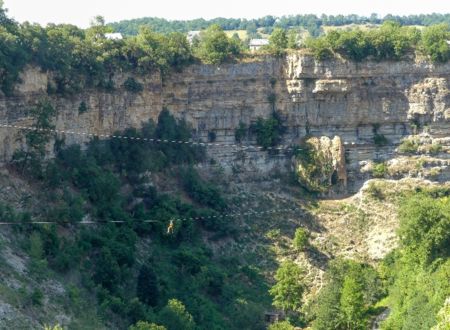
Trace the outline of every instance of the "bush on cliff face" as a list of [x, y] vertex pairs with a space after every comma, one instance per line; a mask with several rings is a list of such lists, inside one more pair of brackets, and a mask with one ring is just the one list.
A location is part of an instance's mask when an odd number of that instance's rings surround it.
[[239, 125], [239, 127], [235, 129], [235, 138], [236, 142], [241, 143], [246, 136], [248, 132], [248, 128], [246, 124], [242, 122], [240, 122]]
[[137, 81], [133, 77], [129, 77], [124, 83], [124, 88], [128, 91], [132, 92], [133, 93], [138, 93], [142, 91], [143, 89], [143, 88], [142, 84]]
[[281, 138], [284, 133], [286, 129], [282, 124], [280, 116], [275, 112], [273, 112], [271, 117], [266, 119], [258, 118], [257, 122], [253, 124], [250, 129], [256, 136], [257, 144], [261, 146], [265, 149], [276, 146], [281, 140]]
[[384, 162], [380, 162], [382, 163], [377, 163], [373, 165], [372, 172], [373, 177], [378, 178], [383, 178], [387, 175], [388, 171], [388, 167], [386, 163]]
[[26, 147], [24, 147], [20, 150], [15, 152], [13, 158], [14, 163], [19, 167], [22, 173], [26, 172], [31, 175], [40, 176], [42, 175], [42, 162], [45, 157], [48, 145], [54, 133], [50, 130], [54, 129], [52, 122], [55, 115], [56, 111], [48, 100], [44, 99], [39, 101], [37, 105], [29, 111], [30, 116], [34, 119], [34, 124], [35, 130], [26, 130], [25, 137]]
[[413, 154], [417, 152], [419, 147], [419, 143], [418, 139], [410, 138], [405, 138], [401, 143], [398, 148], [399, 152], [404, 153], [409, 153]]

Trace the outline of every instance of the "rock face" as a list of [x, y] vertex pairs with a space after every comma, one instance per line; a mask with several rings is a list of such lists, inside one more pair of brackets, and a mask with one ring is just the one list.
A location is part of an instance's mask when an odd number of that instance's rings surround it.
[[[46, 91], [51, 75], [30, 67], [22, 73], [22, 84], [17, 87], [15, 95], [11, 97], [0, 96], [0, 124], [31, 125], [32, 121], [27, 112], [41, 97], [49, 97], [58, 112], [55, 122], [58, 130], [69, 130], [99, 134], [107, 134], [133, 126], [137, 127], [150, 119], [156, 120], [162, 109], [167, 107], [176, 117], [185, 119], [194, 127], [195, 139], [207, 142], [210, 131], [215, 133], [217, 143], [235, 144], [234, 132], [241, 122], [248, 126], [260, 117], [268, 118], [274, 110], [279, 113], [288, 131], [283, 136], [284, 144], [296, 143], [305, 136], [339, 136], [345, 148], [350, 189], [364, 179], [365, 174], [361, 173], [361, 162], [369, 160], [387, 160], [401, 139], [416, 130], [426, 127], [429, 134], [434, 138], [444, 139], [450, 135], [450, 64], [434, 65], [428, 62], [413, 61], [352, 63], [341, 59], [320, 62], [308, 55], [293, 53], [281, 59], [263, 58], [250, 63], [228, 64], [219, 66], [205, 65], [194, 65], [162, 79], [159, 73], [135, 77], [145, 87], [141, 93], [130, 93], [122, 87], [127, 76], [121, 73], [114, 75], [116, 90], [109, 93], [96, 90], [87, 90], [80, 94], [68, 97], [47, 96]], [[259, 175], [288, 168], [291, 156], [282, 152], [275, 155], [260, 151], [243, 151], [235, 147], [217, 147], [208, 147], [210, 157], [215, 159], [227, 170], [242, 171]], [[9, 160], [20, 144], [17, 140], [18, 130], [0, 128], [0, 160]], [[84, 135], [66, 134], [66, 143], [87, 141]], [[389, 143], [382, 147], [374, 144], [374, 134], [383, 135]], [[82, 101], [86, 103], [88, 111], [80, 114], [78, 108]], [[244, 144], [255, 144], [255, 137], [250, 137]]]
[[304, 186], [310, 190], [316, 191], [327, 194], [332, 193], [341, 193], [346, 191], [347, 185], [347, 176], [344, 147], [340, 138], [336, 135], [333, 139], [323, 136], [319, 138], [315, 137], [309, 138], [304, 145], [308, 146], [307, 155], [302, 156], [302, 154], [294, 158], [294, 163], [295, 169], [298, 179]]

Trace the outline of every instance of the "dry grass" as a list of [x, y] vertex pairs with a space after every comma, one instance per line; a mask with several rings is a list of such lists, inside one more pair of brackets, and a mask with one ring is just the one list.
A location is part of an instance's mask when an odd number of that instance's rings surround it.
[[228, 31], [223, 31], [226, 33], [228, 37], [232, 37], [233, 36], [236, 32], [241, 40], [245, 40], [247, 37], [247, 31], [245, 30], [226, 30]]

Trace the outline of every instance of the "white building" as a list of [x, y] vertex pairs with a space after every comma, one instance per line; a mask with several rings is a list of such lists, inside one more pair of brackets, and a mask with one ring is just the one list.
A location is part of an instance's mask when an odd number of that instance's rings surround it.
[[194, 39], [199, 38], [200, 38], [200, 32], [202, 31], [189, 31], [187, 35], [187, 38], [190, 44], [192, 44], [194, 40]]
[[269, 40], [267, 39], [251, 39], [249, 43], [250, 50], [253, 52], [258, 51], [261, 47], [269, 45]]
[[105, 36], [106, 39], [111, 40], [122, 40], [123, 38], [122, 34], [120, 33], [106, 33]]

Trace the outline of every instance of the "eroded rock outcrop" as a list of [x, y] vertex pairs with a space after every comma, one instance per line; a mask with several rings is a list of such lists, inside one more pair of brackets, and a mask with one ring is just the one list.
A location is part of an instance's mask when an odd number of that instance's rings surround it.
[[309, 190], [319, 192], [326, 194], [333, 193], [341, 193], [346, 191], [347, 183], [347, 174], [345, 162], [345, 151], [340, 137], [336, 136], [332, 139], [324, 136], [319, 138], [315, 137], [309, 138], [304, 144], [303, 148], [294, 159], [295, 172], [300, 183]]

